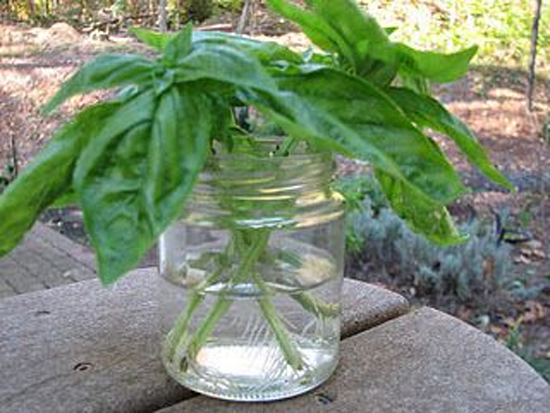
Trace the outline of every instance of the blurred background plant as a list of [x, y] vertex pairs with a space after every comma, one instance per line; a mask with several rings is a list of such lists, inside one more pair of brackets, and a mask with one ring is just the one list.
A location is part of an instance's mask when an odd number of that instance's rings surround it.
[[[535, 4], [533, 0], [438, 0], [395, 1], [391, 0], [357, 0], [361, 5], [388, 27], [401, 27], [393, 36], [398, 40], [403, 40], [417, 47], [454, 50], [477, 44], [481, 47], [477, 64], [506, 65], [515, 64], [526, 68], [528, 59]], [[66, 21], [76, 25], [88, 24], [92, 20], [111, 18], [132, 21], [147, 21], [152, 25], [158, 22], [160, 6], [166, 6], [172, 25], [182, 24], [189, 19], [200, 22], [224, 12], [240, 13], [245, 0], [62, 0], [1, 0], [0, 5], [1, 18], [46, 24], [58, 21]], [[539, 54], [538, 65], [542, 70], [550, 64], [550, 5], [546, 1], [542, 8], [539, 41]]]
[[471, 236], [466, 244], [447, 248], [442, 248], [432, 244], [412, 232], [388, 207], [383, 195], [372, 177], [345, 178], [338, 186], [348, 202], [347, 248], [351, 255], [347, 273], [352, 276], [401, 287], [406, 287], [408, 295], [422, 298], [429, 297], [437, 302], [451, 298], [457, 303], [486, 304], [497, 294], [507, 291], [512, 284], [511, 271], [511, 248], [507, 243], [498, 243], [498, 236], [493, 223], [480, 221], [474, 218], [461, 224], [461, 231]]
[[[477, 64], [506, 66], [515, 65], [525, 67], [528, 63], [535, 4], [533, 0], [440, 0], [436, 2], [429, 0], [415, 0], [412, 9], [409, 2], [386, 0], [360, 0], [359, 2], [372, 14], [381, 20], [388, 27], [398, 26], [399, 30], [392, 36], [396, 39], [405, 40], [418, 47], [433, 48], [444, 50], [455, 50], [474, 44], [479, 45], [480, 49], [477, 59]], [[542, 7], [539, 37], [539, 66], [542, 71], [550, 65], [550, 5], [546, 2]]]
[[347, 254], [346, 265], [346, 276], [380, 284], [406, 296], [414, 306], [429, 305], [458, 316], [497, 338], [529, 363], [550, 382], [550, 359], [532, 345], [528, 327], [546, 318], [546, 310], [541, 300], [550, 286], [550, 276], [544, 281], [535, 276], [536, 271], [531, 268], [518, 271], [514, 249], [518, 242], [524, 245], [526, 241], [517, 239], [509, 228], [521, 228], [530, 226], [534, 217], [527, 210], [519, 216], [517, 222], [510, 222], [506, 209], [494, 212], [493, 216], [481, 218], [473, 211], [462, 219], [461, 231], [469, 234], [469, 241], [462, 245], [446, 248], [437, 247], [415, 234], [389, 209], [385, 199], [375, 180], [368, 173], [340, 178], [336, 183], [336, 188], [346, 198], [348, 218], [346, 233]]

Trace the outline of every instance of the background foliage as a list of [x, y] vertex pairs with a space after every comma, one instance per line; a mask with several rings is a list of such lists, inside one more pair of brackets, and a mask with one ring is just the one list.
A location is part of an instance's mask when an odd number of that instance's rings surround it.
[[[360, 4], [388, 27], [399, 27], [393, 38], [417, 47], [455, 50], [475, 44], [481, 46], [477, 62], [483, 64], [527, 65], [532, 23], [535, 7], [535, 0], [466, 0], [462, 1], [448, 0], [416, 0], [412, 2], [403, 0], [358, 0]], [[33, 22], [50, 22], [64, 20], [76, 24], [105, 17], [124, 18], [148, 17], [153, 24], [158, 20], [159, 0], [0, 0], [0, 12], [4, 17]], [[201, 21], [224, 10], [239, 12], [244, 0], [165, 0], [171, 22], [191, 19]], [[546, 1], [543, 5], [539, 39], [539, 67], [547, 68], [550, 61], [550, 5]]]
[[[413, 8], [409, 1], [375, 0], [359, 0], [362, 5], [388, 27], [400, 27], [393, 37], [418, 47], [454, 50], [475, 44], [480, 46], [477, 63], [509, 66], [514, 64], [526, 66], [528, 60], [531, 31], [536, 2], [532, 0], [440, 0], [436, 1], [416, 0]], [[547, 1], [543, 5], [539, 39], [539, 65], [548, 67], [550, 59], [550, 8]]]

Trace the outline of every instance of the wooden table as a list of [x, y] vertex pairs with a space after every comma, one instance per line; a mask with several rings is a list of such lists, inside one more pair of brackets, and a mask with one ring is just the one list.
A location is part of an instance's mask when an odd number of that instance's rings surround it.
[[457, 320], [427, 307], [410, 313], [406, 300], [400, 296], [369, 284], [346, 280], [344, 287], [343, 327], [341, 361], [336, 373], [328, 382], [308, 394], [284, 401], [266, 404], [228, 403], [197, 395], [175, 383], [165, 374], [158, 355], [159, 343], [155, 269], [137, 270], [108, 291], [93, 280], [0, 300], [0, 412], [99, 412], [213, 412], [217, 411], [280, 412], [493, 412], [549, 412], [550, 387], [526, 364], [489, 337]]

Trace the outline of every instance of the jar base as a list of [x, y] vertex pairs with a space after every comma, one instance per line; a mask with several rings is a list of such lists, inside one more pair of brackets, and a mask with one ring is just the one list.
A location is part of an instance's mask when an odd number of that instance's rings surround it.
[[327, 380], [335, 370], [337, 362], [333, 349], [329, 351], [318, 347], [300, 348], [306, 368], [296, 371], [287, 365], [275, 346], [252, 347], [244, 345], [207, 345], [199, 353], [193, 362], [189, 362], [184, 370], [164, 359], [166, 369], [171, 377], [184, 386], [198, 393], [220, 399], [231, 401], [250, 401], [263, 402], [279, 400], [293, 397], [307, 392], [317, 387]]

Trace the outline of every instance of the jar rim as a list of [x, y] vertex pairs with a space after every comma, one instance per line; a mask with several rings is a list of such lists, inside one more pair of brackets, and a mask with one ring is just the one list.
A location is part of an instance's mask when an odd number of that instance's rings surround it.
[[[267, 162], [265, 161], [283, 162], [287, 160], [294, 162], [306, 161], [310, 163], [317, 161], [321, 162], [325, 162], [333, 158], [331, 152], [315, 151], [306, 147], [304, 142], [300, 143], [293, 152], [286, 154], [275, 154], [283, 140], [282, 137], [261, 137], [255, 139], [255, 143], [266, 146], [266, 150], [260, 151], [241, 152], [231, 153], [224, 152], [212, 154], [206, 160], [207, 164], [226, 161], [240, 161], [249, 160]], [[270, 151], [269, 145], [272, 147]]]

